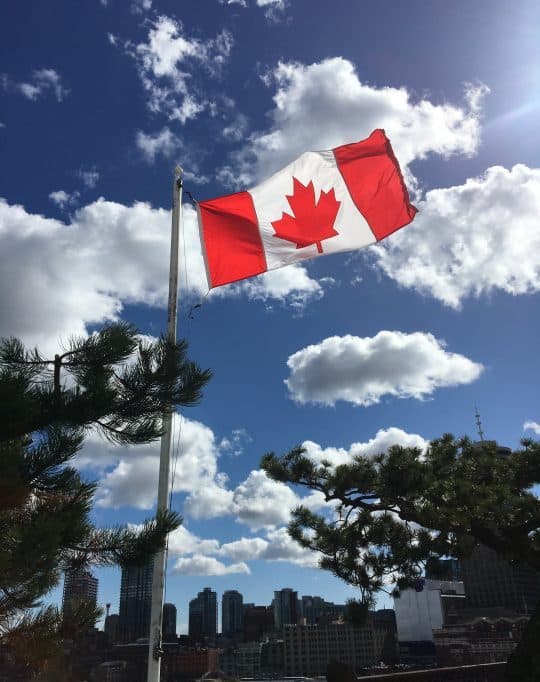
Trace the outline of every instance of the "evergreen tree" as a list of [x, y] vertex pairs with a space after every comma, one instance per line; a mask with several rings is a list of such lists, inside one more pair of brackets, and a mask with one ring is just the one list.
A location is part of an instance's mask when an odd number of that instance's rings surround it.
[[147, 443], [161, 437], [163, 411], [198, 403], [211, 373], [188, 360], [186, 342], [172, 344], [163, 339], [152, 342], [142, 341], [133, 325], [115, 322], [85, 338], [73, 338], [63, 352], [48, 360], [36, 350], [28, 351], [18, 339], [0, 339], [0, 643], [32, 677], [43, 673], [58, 650], [62, 638], [92, 626], [99, 614], [83, 602], [65, 619], [56, 607], [42, 605], [44, 596], [59, 582], [62, 572], [74, 566], [143, 564], [163, 545], [167, 534], [181, 523], [180, 517], [170, 511], [146, 522], [138, 532], [125, 526], [100, 530], [91, 523], [90, 515], [96, 484], [85, 480], [70, 463], [79, 451], [88, 432], [94, 429], [114, 443], [125, 445]]
[[[382, 590], [398, 591], [412, 585], [422, 575], [427, 561], [434, 568], [442, 556], [466, 557], [478, 542], [486, 545], [511, 562], [522, 562], [540, 571], [540, 503], [532, 488], [540, 482], [540, 443], [523, 439], [521, 449], [506, 456], [500, 455], [494, 442], [478, 443], [446, 435], [432, 442], [425, 453], [417, 448], [393, 446], [386, 453], [371, 457], [357, 456], [348, 463], [334, 467], [329, 462], [315, 463], [301, 446], [281, 457], [269, 452], [262, 460], [262, 467], [271, 478], [322, 492], [334, 511], [321, 515], [301, 506], [294, 510], [288, 532], [300, 545], [321, 552], [320, 566], [358, 588], [361, 598], [349, 609], [352, 620], [360, 620], [373, 604], [375, 595]], [[538, 653], [528, 644], [540, 635], [540, 608], [536, 608], [521, 646], [517, 649], [508, 668], [508, 679], [524, 682], [540, 679], [540, 664]]]

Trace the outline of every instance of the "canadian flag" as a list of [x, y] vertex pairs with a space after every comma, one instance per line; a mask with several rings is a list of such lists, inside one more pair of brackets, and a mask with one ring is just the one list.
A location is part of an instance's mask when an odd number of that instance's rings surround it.
[[374, 131], [367, 139], [330, 150], [307, 152], [260, 184], [248, 190], [198, 203], [199, 227], [210, 288], [251, 277], [267, 271], [320, 255], [359, 249], [382, 239], [412, 221], [417, 209], [412, 206], [396, 159], [384, 130]]

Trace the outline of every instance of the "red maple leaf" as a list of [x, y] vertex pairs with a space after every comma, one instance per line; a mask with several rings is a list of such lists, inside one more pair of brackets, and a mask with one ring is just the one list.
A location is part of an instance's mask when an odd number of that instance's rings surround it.
[[297, 179], [293, 176], [293, 195], [287, 195], [287, 199], [292, 210], [293, 216], [283, 212], [280, 219], [271, 223], [275, 230], [275, 236], [296, 243], [296, 249], [316, 244], [319, 253], [323, 253], [321, 241], [339, 234], [333, 227], [341, 202], [336, 200], [334, 188], [327, 192], [321, 191], [318, 202], [315, 202], [315, 192], [312, 180], [306, 187]]

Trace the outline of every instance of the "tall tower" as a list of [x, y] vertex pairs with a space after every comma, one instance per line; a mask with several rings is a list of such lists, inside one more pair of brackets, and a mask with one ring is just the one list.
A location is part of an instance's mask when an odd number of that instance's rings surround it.
[[122, 568], [119, 611], [119, 641], [125, 643], [133, 642], [140, 638], [148, 638], [150, 633], [150, 621], [153, 563], [140, 567], [133, 566]]
[[170, 603], [165, 603], [163, 607], [162, 632], [163, 640], [167, 642], [175, 642], [177, 638], [176, 626], [177, 620], [177, 610], [174, 604]]
[[87, 601], [95, 607], [97, 603], [98, 581], [90, 571], [85, 569], [69, 569], [65, 574], [63, 593], [62, 608], [64, 617], [69, 616], [70, 612], [75, 608], [80, 601]]
[[189, 602], [189, 618], [188, 631], [190, 637], [196, 640], [200, 639], [202, 635], [202, 606], [198, 597], [196, 597]]
[[198, 596], [190, 601], [189, 608], [189, 635], [194, 638], [203, 637], [215, 637], [217, 633], [217, 594], [207, 586], [203, 591], [198, 593]]
[[511, 563], [500, 557], [493, 550], [479, 544], [469, 556], [462, 559], [462, 573], [468, 605], [474, 608], [493, 608], [498, 607], [505, 608], [518, 613], [532, 613], [540, 600], [540, 573], [525, 564]]
[[292, 624], [297, 625], [299, 616], [298, 601], [298, 593], [290, 588], [286, 588], [274, 592], [274, 599], [272, 604], [274, 613], [274, 621], [276, 629], [281, 630], [286, 625]]
[[207, 586], [203, 591], [198, 593], [198, 598], [201, 604], [202, 618], [202, 634], [211, 637], [215, 637], [217, 633], [217, 593]]
[[227, 636], [232, 637], [242, 632], [243, 626], [243, 596], [237, 590], [228, 590], [223, 593], [222, 600], [222, 633]]

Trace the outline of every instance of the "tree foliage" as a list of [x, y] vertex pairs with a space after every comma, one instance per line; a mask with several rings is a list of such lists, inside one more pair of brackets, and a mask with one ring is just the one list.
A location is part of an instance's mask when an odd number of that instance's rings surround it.
[[[302, 546], [321, 552], [320, 566], [359, 589], [360, 599], [356, 606], [349, 605], [349, 618], [360, 622], [380, 590], [398, 591], [416, 583], [428, 563], [435, 571], [441, 556], [465, 557], [478, 544], [485, 544], [507, 561], [523, 563], [540, 571], [540, 501], [532, 488], [540, 483], [540, 443], [523, 439], [521, 449], [511, 453], [502, 451], [492, 442], [477, 443], [447, 435], [431, 442], [425, 453], [417, 448], [394, 446], [385, 453], [370, 457], [360, 455], [339, 466], [312, 460], [304, 448], [298, 447], [281, 457], [269, 452], [262, 460], [262, 467], [272, 479], [322, 492], [329, 507], [319, 514], [301, 506], [293, 511], [288, 533]], [[507, 666], [507, 680], [533, 682], [540, 679], [540, 661], [537, 644], [540, 633], [540, 610], [537, 606], [522, 640]]]
[[90, 430], [96, 430], [115, 444], [130, 445], [152, 442], [162, 434], [162, 413], [177, 406], [196, 405], [211, 374], [188, 360], [186, 342], [171, 344], [163, 338], [152, 342], [141, 340], [134, 326], [116, 322], [85, 338], [73, 338], [63, 352], [48, 360], [37, 350], [27, 350], [18, 339], [0, 339], [0, 644], [5, 645], [35, 673], [45, 666], [48, 656], [56, 650], [60, 637], [96, 621], [96, 610], [81, 607], [70, 615], [70, 623], [53, 607], [42, 607], [42, 599], [59, 581], [62, 572], [73, 566], [143, 564], [164, 544], [166, 535], [182, 522], [176, 513], [162, 513], [147, 521], [139, 531], [124, 527], [97, 529], [89, 518], [97, 484], [84, 479], [72, 463]]
[[399, 589], [412, 585], [423, 572], [427, 560], [434, 564], [440, 556], [465, 556], [479, 541], [510, 560], [522, 561], [540, 570], [540, 502], [530, 489], [540, 481], [540, 443], [524, 440], [521, 449], [508, 456], [501, 455], [493, 442], [480, 444], [446, 435], [431, 443], [425, 452], [417, 448], [393, 446], [387, 452], [372, 457], [356, 456], [350, 462], [334, 467], [328, 462], [315, 462], [301, 446], [281, 457], [269, 452], [262, 460], [262, 467], [271, 478], [322, 492], [333, 512], [319, 515], [302, 506], [294, 510], [288, 533], [303, 546], [322, 553], [321, 566], [360, 589], [362, 598], [369, 601], [377, 591], [388, 586]]

